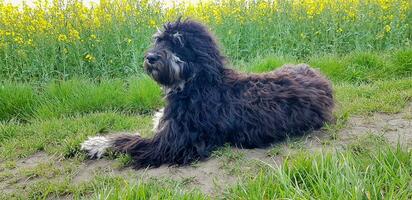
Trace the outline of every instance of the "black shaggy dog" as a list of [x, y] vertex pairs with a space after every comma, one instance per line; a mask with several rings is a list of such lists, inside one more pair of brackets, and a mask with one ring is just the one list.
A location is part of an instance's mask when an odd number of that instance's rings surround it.
[[130, 154], [135, 168], [148, 167], [157, 167], [163, 164], [182, 165], [207, 158], [213, 150], [227, 143], [243, 148], [258, 148], [265, 147], [276, 141], [280, 141], [289, 136], [301, 135], [306, 132], [322, 127], [324, 123], [332, 120], [332, 109], [334, 104], [331, 83], [317, 71], [303, 64], [295, 66], [285, 66], [278, 70], [264, 74], [244, 74], [225, 67], [225, 58], [219, 49], [215, 39], [205, 26], [197, 22], [189, 20], [164, 24], [164, 30], [156, 33], [153, 48], [149, 50], [145, 56], [144, 67], [148, 74], [165, 89], [166, 105], [155, 128], [155, 136], [151, 138], [143, 138], [138, 135], [122, 135], [100, 136], [90, 138], [82, 144], [82, 149], [87, 151], [91, 157], [101, 157], [107, 148], [111, 148], [119, 152]]

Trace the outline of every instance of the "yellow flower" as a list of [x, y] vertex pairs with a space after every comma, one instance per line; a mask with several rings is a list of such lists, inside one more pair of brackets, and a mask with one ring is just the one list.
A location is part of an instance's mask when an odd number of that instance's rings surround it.
[[337, 31], [339, 33], [343, 32], [343, 29], [342, 28], [338, 28]]
[[151, 27], [155, 27], [156, 23], [155, 20], [151, 20], [150, 19], [149, 24]]
[[67, 36], [63, 34], [60, 34], [58, 37], [58, 41], [62, 42], [66, 42], [67, 40]]
[[93, 40], [97, 39], [97, 36], [93, 34], [89, 36], [91, 37], [90, 38]]
[[15, 32], [13, 32], [5, 31], [5, 36], [11, 36], [9, 35], [14, 36], [15, 36]]
[[69, 32], [70, 38], [74, 40], [79, 40], [80, 39], [80, 35], [78, 31], [74, 29], [70, 29]]
[[133, 41], [129, 38], [127, 40], [128, 45], [129, 44]]
[[31, 46], [35, 46], [33, 44], [33, 40], [31, 39], [30, 39], [25, 43]]
[[23, 38], [19, 36], [18, 35], [15, 39], [14, 37], [14, 41], [18, 44], [23, 44], [24, 42]]
[[88, 53], [88, 54], [85, 55], [84, 59], [88, 62], [93, 62], [95, 59], [96, 58], [92, 55]]
[[391, 32], [391, 26], [390, 25], [386, 25], [384, 28], [385, 32], [388, 32], [386, 33]]

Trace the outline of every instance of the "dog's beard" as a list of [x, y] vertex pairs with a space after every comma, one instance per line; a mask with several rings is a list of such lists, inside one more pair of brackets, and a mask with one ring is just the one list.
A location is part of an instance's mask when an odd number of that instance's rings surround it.
[[146, 70], [146, 71], [155, 81], [164, 86], [172, 86], [178, 84], [183, 80], [181, 76], [182, 68], [183, 70], [183, 65], [184, 63], [174, 54], [167, 54], [165, 58], [162, 58], [158, 61], [152, 64], [151, 64], [146, 61], [144, 62], [144, 66]]

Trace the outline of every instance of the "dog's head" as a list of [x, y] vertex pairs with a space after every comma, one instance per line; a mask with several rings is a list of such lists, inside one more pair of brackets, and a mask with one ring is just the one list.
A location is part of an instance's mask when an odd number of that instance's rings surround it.
[[206, 76], [208, 81], [214, 76], [218, 76], [223, 68], [224, 57], [221, 54], [214, 38], [209, 32], [206, 27], [199, 23], [191, 20], [182, 21], [179, 19], [175, 22], [171, 23], [167, 23], [163, 26], [163, 30], [159, 30], [154, 36], [154, 43], [151, 49], [145, 54], [144, 63], [144, 67], [146, 71], [155, 81], [164, 86], [172, 86], [186, 81], [196, 76]]

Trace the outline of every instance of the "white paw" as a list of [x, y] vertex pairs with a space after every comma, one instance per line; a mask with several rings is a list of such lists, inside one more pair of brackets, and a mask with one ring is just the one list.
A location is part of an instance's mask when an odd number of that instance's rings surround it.
[[161, 108], [160, 110], [155, 113], [152, 120], [153, 120], [153, 129], [151, 130], [155, 131], [159, 130], [159, 126], [160, 120], [163, 116], [164, 108]]
[[88, 155], [92, 158], [100, 158], [103, 156], [107, 149], [113, 145], [113, 141], [112, 138], [108, 137], [100, 136], [96, 136], [94, 137], [90, 137], [85, 141], [81, 144], [81, 150], [82, 150], [86, 151]]

